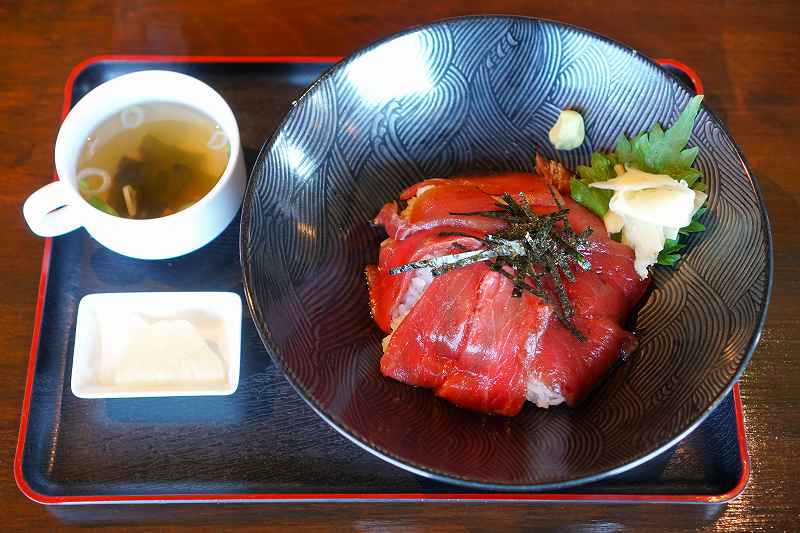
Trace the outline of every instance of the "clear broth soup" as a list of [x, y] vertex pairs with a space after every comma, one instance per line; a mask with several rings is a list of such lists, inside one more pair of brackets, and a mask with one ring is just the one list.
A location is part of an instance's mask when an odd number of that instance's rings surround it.
[[221, 127], [205, 114], [186, 105], [164, 102], [151, 102], [129, 107], [107, 118], [95, 128], [89, 136], [80, 154], [77, 171], [78, 185], [81, 195], [96, 208], [116, 216], [137, 219], [157, 218], [176, 213], [194, 204], [209, 192], [219, 180], [227, 165], [230, 154], [230, 142]]

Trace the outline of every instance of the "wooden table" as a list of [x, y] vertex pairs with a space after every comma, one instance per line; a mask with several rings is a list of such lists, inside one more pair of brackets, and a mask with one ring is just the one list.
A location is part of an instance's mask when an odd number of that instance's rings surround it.
[[[794, 228], [800, 218], [800, 32], [800, 4], [790, 0], [765, 2], [674, 0], [670, 2], [610, 0], [600, 3], [570, 0], [542, 2], [538, 0], [465, 2], [367, 2], [243, 1], [209, 2], [188, 0], [165, 2], [0, 2], [0, 160], [5, 188], [0, 193], [0, 277], [3, 286], [0, 301], [0, 510], [6, 530], [47, 531], [83, 523], [138, 524], [144, 529], [179, 530], [183, 522], [201, 530], [218, 531], [224, 525], [251, 526], [260, 530], [300, 530], [416, 531], [429, 528], [446, 531], [553, 528], [606, 531], [636, 527], [652, 531], [695, 528], [716, 531], [798, 529], [800, 478], [796, 467], [800, 446], [800, 418], [796, 404], [800, 387], [800, 363], [792, 358], [799, 343], [800, 285], [796, 259], [800, 258], [800, 233]], [[28, 231], [19, 212], [25, 196], [48, 181], [53, 171], [53, 145], [59, 122], [64, 81], [71, 67], [89, 56], [106, 53], [151, 53], [222, 55], [344, 55], [386, 34], [433, 19], [480, 12], [533, 15], [575, 23], [625, 42], [651, 57], [676, 57], [695, 67], [706, 84], [706, 102], [723, 118], [747, 156], [762, 186], [773, 226], [775, 246], [775, 280], [770, 315], [759, 346], [741, 383], [752, 459], [752, 480], [742, 496], [726, 506], [606, 505], [445, 505], [193, 506], [50, 509], [32, 503], [18, 492], [11, 475], [43, 243]]]

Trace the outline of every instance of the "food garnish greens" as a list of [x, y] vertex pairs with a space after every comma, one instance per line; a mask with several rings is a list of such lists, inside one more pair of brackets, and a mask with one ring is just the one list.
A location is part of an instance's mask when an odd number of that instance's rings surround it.
[[[571, 282], [575, 281], [571, 262], [587, 272], [592, 266], [582, 253], [589, 248], [588, 238], [592, 231], [588, 227], [579, 234], [574, 232], [567, 220], [568, 209], [563, 206], [551, 188], [552, 195], [558, 210], [546, 215], [538, 215], [533, 212], [524, 194], [520, 193], [517, 201], [508, 193], [503, 193], [502, 202], [497, 203], [498, 210], [466, 213], [451, 213], [451, 215], [492, 217], [507, 221], [509, 225], [495, 233], [481, 237], [459, 232], [443, 232], [439, 234], [469, 237], [480, 241], [486, 246], [482, 249], [437, 257], [406, 264], [389, 270], [390, 276], [416, 269], [431, 269], [434, 276], [481, 261], [490, 261], [490, 267], [513, 281], [512, 297], [521, 297], [523, 291], [528, 291], [554, 307], [557, 316], [575, 337], [582, 341], [586, 339], [573, 322], [574, 309], [566, 292], [561, 275]], [[544, 284], [548, 277], [559, 301], [554, 301]]]
[[[688, 187], [696, 191], [705, 192], [705, 185], [701, 180], [702, 172], [693, 166], [698, 153], [698, 147], [686, 148], [703, 96], [699, 94], [690, 100], [673, 125], [665, 131], [659, 123], [655, 123], [648, 132], [643, 132], [630, 139], [623, 134], [618, 136], [614, 152], [606, 154], [596, 152], [592, 153], [591, 166], [577, 166], [578, 177], [573, 177], [570, 183], [571, 195], [573, 199], [602, 218], [606, 215], [613, 191], [591, 187], [592, 183], [611, 180], [626, 169], [635, 169], [654, 174], [667, 175], [678, 181], [685, 181]], [[668, 238], [658, 256], [657, 264], [674, 266], [680, 258], [679, 252], [685, 245], [679, 237], [692, 233], [704, 231], [705, 227], [698, 219], [707, 211], [702, 207], [694, 213], [690, 224], [680, 228], [678, 237], [673, 239]]]

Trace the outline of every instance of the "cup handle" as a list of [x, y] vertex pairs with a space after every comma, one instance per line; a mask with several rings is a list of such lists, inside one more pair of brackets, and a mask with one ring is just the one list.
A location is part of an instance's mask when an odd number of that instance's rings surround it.
[[77, 229], [82, 225], [79, 221], [75, 208], [67, 204], [66, 196], [63, 183], [59, 181], [54, 181], [36, 191], [27, 198], [23, 206], [23, 215], [30, 229], [36, 234], [43, 237], [51, 237], [61, 235]]

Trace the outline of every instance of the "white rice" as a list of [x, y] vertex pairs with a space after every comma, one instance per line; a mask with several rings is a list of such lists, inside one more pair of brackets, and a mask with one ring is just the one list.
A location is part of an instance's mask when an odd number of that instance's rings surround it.
[[414, 271], [414, 275], [410, 280], [408, 287], [400, 302], [392, 311], [391, 324], [392, 330], [396, 329], [433, 280], [431, 269], [419, 269]]
[[561, 394], [552, 390], [534, 375], [528, 377], [526, 389], [526, 396], [527, 400], [533, 403], [538, 407], [545, 408], [563, 403], [565, 400]]
[[[414, 271], [414, 274], [410, 281], [407, 289], [400, 303], [392, 312], [390, 328], [394, 332], [433, 280], [433, 276], [430, 269], [420, 269]], [[391, 333], [382, 339], [382, 350], [386, 352], [393, 333]]]

